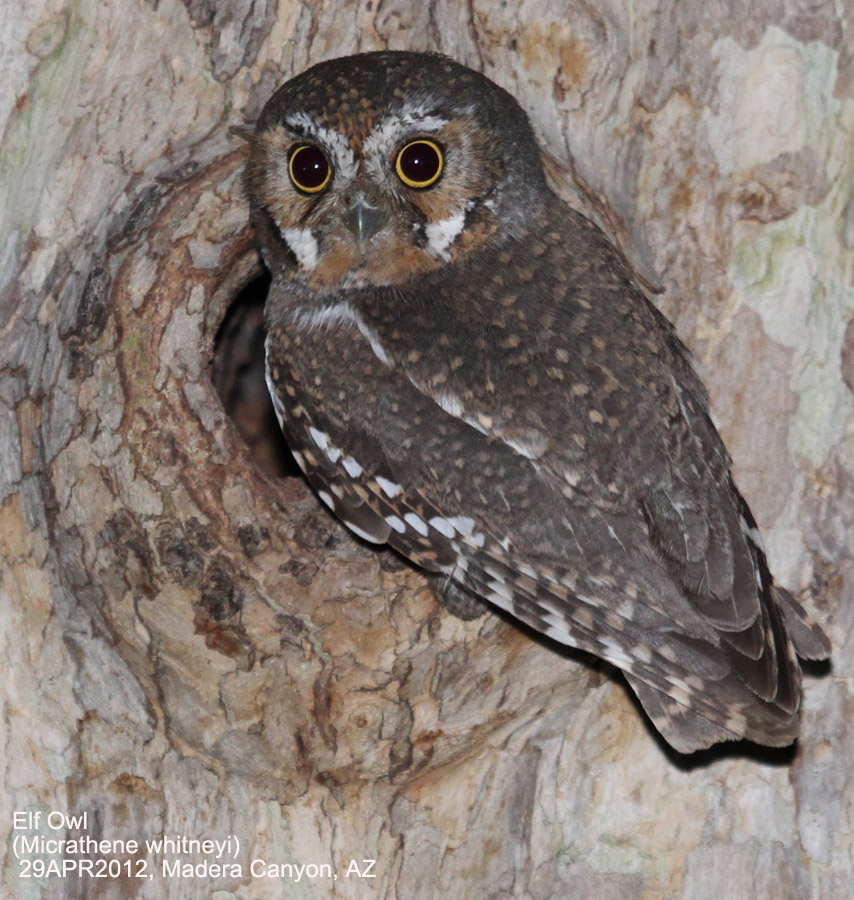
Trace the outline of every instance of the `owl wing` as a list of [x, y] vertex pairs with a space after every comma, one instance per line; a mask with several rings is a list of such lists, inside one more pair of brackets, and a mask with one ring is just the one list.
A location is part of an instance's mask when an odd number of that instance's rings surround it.
[[[652, 494], [635, 518], [601, 511], [593, 505], [566, 517], [566, 503], [558, 498], [558, 476], [542, 470], [497, 437], [479, 432], [438, 406], [430, 412], [442, 419], [432, 429], [448, 447], [460, 446], [460, 439], [483, 443], [483, 458], [504, 469], [500, 481], [519, 494], [504, 499], [510, 519], [502, 520], [499, 501], [478, 479], [477, 458], [471, 471], [460, 465], [456, 475], [413, 470], [413, 461], [399, 456], [400, 438], [383, 439], [382, 429], [368, 422], [342, 428], [340, 417], [318, 412], [326, 405], [309, 402], [284, 405], [277, 398], [283, 392], [300, 393], [306, 386], [287, 383], [287, 369], [276, 367], [268, 378], [278, 417], [300, 464], [319, 496], [357, 535], [376, 543], [386, 542], [427, 571], [440, 572], [549, 637], [604, 658], [622, 670], [656, 727], [676, 749], [687, 753], [719, 741], [744, 737], [773, 746], [790, 743], [797, 731], [800, 671], [784, 627], [781, 607], [801, 622], [799, 606], [775, 589], [760, 549], [730, 546], [727, 565], [731, 578], [749, 579], [755, 588], [747, 595], [749, 612], [712, 609], [700, 589], [686, 590], [709, 567], [693, 551], [675, 551], [676, 543], [689, 547], [684, 532], [700, 527], [677, 493], [670, 497]], [[521, 533], [509, 523], [518, 521], [526, 506], [542, 519], [540, 532]], [[722, 514], [715, 528], [742, 533], [743, 526]], [[426, 443], [418, 460], [428, 471], [434, 460]], [[450, 484], [462, 480], [468, 485], [465, 497]], [[631, 560], [627, 570], [612, 561], [622, 558]], [[812, 627], [805, 620], [801, 630], [812, 639]], [[686, 562], [699, 568], [685, 575]], [[575, 555], [564, 552], [574, 542]]]

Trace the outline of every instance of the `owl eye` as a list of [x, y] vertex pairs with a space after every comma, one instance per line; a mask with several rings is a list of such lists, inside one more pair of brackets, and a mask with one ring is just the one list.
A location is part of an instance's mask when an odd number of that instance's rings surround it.
[[300, 191], [311, 194], [317, 193], [325, 188], [331, 177], [331, 168], [324, 154], [317, 146], [308, 144], [298, 146], [291, 152], [289, 160], [289, 174], [293, 184]]
[[423, 139], [412, 141], [403, 147], [398, 154], [395, 164], [396, 173], [403, 183], [409, 187], [419, 189], [430, 187], [438, 180], [442, 173], [444, 161], [442, 150], [435, 142]]

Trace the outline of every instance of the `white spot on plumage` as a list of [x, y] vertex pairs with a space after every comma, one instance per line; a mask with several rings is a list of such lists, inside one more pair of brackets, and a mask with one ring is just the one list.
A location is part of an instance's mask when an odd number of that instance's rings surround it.
[[553, 625], [546, 624], [544, 631], [545, 635], [556, 641], [564, 644], [568, 643], [566, 628], [559, 628]]
[[631, 650], [631, 655], [644, 663], [648, 664], [652, 662], [652, 651], [648, 646], [641, 644], [636, 644]]
[[766, 552], [764, 542], [760, 533], [756, 527], [750, 527], [748, 531], [748, 535], [757, 548], [761, 550], [764, 555]]
[[362, 467], [352, 456], [346, 456], [341, 461], [344, 468], [351, 477], [356, 478], [362, 475], [363, 471]]
[[417, 532], [423, 536], [427, 536], [428, 532], [428, 528], [427, 525], [422, 518], [413, 512], [406, 512], [403, 519]]
[[676, 662], [677, 656], [675, 649], [668, 644], [662, 643], [657, 649], [661, 656], [662, 656], [670, 662]]
[[320, 498], [329, 508], [334, 510], [334, 502], [332, 496], [324, 490], [319, 490], [318, 495]]
[[310, 271], [317, 267], [319, 249], [317, 240], [309, 228], [279, 228], [282, 236], [302, 267]]
[[456, 532], [452, 525], [445, 519], [441, 517], [435, 516], [430, 519], [428, 524], [436, 530], [448, 538], [452, 538], [455, 536]]
[[729, 730], [737, 734], [743, 734], [747, 726], [747, 721], [745, 716], [736, 710], [732, 711], [729, 711], [729, 716], [725, 723], [725, 727]]
[[299, 466], [304, 473], [306, 470], [306, 463], [300, 451], [293, 450], [292, 455]]
[[312, 439], [321, 451], [327, 452], [326, 451], [329, 445], [328, 440], [328, 436], [311, 425], [309, 428], [309, 433]]
[[600, 637], [600, 641], [605, 650], [604, 657], [621, 668], [631, 670], [634, 664], [634, 660], [629, 656], [621, 646], [608, 638], [604, 637]]
[[488, 586], [492, 595], [498, 595], [508, 602], [512, 602], [513, 596], [511, 590], [503, 582], [493, 581]]
[[406, 526], [400, 518], [394, 515], [385, 516], [385, 520], [393, 530], [401, 534], [406, 533]]
[[630, 621], [635, 613], [635, 605], [629, 600], [622, 600], [615, 611], [618, 615]]
[[399, 485], [381, 476], [377, 476], [375, 480], [385, 495], [390, 498], [394, 498], [402, 493], [402, 487]]
[[429, 250], [435, 255], [444, 260], [450, 260], [449, 248], [463, 230], [465, 219], [465, 211], [460, 211], [439, 222], [430, 223], [425, 226], [425, 233], [427, 238]]
[[455, 517], [449, 517], [447, 521], [458, 532], [462, 535], [467, 536], [471, 535], [475, 524], [473, 519], [463, 516], [457, 516]]

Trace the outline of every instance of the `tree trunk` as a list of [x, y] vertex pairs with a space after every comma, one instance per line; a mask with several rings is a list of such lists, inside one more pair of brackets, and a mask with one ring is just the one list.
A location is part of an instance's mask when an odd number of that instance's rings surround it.
[[[754, 4], [577, 2], [327, 2], [167, 0], [108, 4], [35, 1], [4, 11], [0, 165], [0, 500], [3, 708], [1, 723], [3, 878], [9, 898], [143, 897], [542, 898], [848, 898], [852, 875], [847, 828], [854, 817], [852, 639], [854, 483], [854, 8], [789, 0]], [[320, 59], [381, 47], [439, 50], [488, 74], [515, 94], [532, 117], [558, 188], [613, 234], [694, 352], [742, 489], [760, 521], [777, 578], [832, 623], [833, 673], [806, 678], [801, 742], [792, 752], [730, 746], [681, 760], [655, 739], [618, 678], [604, 666], [545, 645], [493, 614], [465, 623], [441, 610], [421, 575], [358, 542], [328, 517], [302, 479], [267, 474], [226, 415], [211, 379], [217, 334], [232, 302], [261, 273], [240, 178], [245, 153], [228, 126], [250, 122], [278, 83]], [[111, 841], [96, 850], [33, 846], [36, 836]], [[227, 841], [224, 851], [202, 846], [145, 846], [162, 838]], [[101, 879], [78, 874], [85, 860], [114, 862]], [[35, 879], [52, 861], [77, 868]], [[178, 877], [174, 861], [194, 867], [194, 877]]]

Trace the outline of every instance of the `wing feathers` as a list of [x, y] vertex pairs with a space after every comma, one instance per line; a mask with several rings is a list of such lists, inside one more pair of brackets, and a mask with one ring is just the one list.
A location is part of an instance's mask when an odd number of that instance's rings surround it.
[[810, 618], [803, 608], [787, 590], [778, 585], [774, 584], [772, 589], [783, 615], [787, 631], [793, 643], [798, 656], [804, 659], [813, 660], [824, 660], [830, 656], [831, 648], [829, 640], [819, 625]]
[[[517, 550], [504, 535], [496, 536], [463, 509], [440, 508], [412, 486], [402, 484], [380, 446], [364, 433], [348, 436], [346, 447], [334, 443], [328, 421], [298, 405], [287, 412], [279, 401], [275, 407], [298, 461], [318, 494], [352, 530], [368, 540], [391, 545], [428, 571], [440, 572], [553, 639], [604, 658], [622, 670], [655, 725], [676, 749], [687, 753], [725, 739], [747, 738], [770, 745], [786, 745], [796, 736], [800, 675], [793, 647], [786, 634], [784, 619], [799, 650], [811, 658], [827, 654], [827, 640], [788, 593], [773, 585], [761, 547], [752, 539], [755, 523], [726, 475], [719, 504], [710, 511], [692, 508], [687, 486], [673, 492], [650, 492], [641, 502], [640, 532], [645, 529], [661, 560], [661, 572], [629, 596], [607, 572], [573, 572]], [[610, 534], [629, 552], [634, 550], [617, 519], [606, 520]], [[700, 616], [683, 607], [685, 597]], [[279, 387], [268, 378], [274, 398]], [[724, 495], [732, 490], [738, 502]]]

